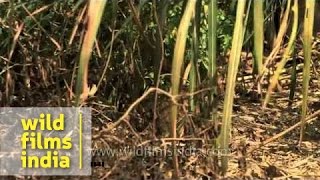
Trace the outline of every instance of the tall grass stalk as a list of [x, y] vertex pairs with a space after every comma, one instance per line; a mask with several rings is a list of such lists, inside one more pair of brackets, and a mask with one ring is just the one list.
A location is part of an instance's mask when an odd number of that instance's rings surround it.
[[77, 77], [76, 86], [76, 106], [79, 106], [81, 102], [79, 102], [84, 100], [88, 97], [89, 91], [87, 79], [88, 75], [88, 64], [91, 57], [91, 55], [96, 36], [101, 20], [102, 15], [105, 7], [106, 1], [102, 0], [90, 0], [89, 3], [88, 13], [87, 30], [85, 34], [84, 39], [82, 44], [82, 48], [80, 53], [79, 66]]
[[[174, 97], [175, 96], [179, 94], [180, 80], [181, 76], [182, 66], [184, 59], [185, 49], [188, 31], [189, 25], [194, 12], [196, 1], [197, 0], [188, 0], [186, 7], [178, 28], [176, 42], [175, 44], [173, 60], [172, 65], [171, 89], [171, 93]], [[171, 137], [176, 139], [177, 135], [176, 128], [177, 124], [178, 108], [177, 104], [174, 104], [172, 101], [171, 105], [170, 109], [171, 109], [170, 113], [171, 129]], [[174, 174], [175, 178], [177, 178], [179, 174], [179, 167], [177, 153], [176, 141], [172, 141], [173, 151], [173, 156]]]
[[[228, 69], [226, 89], [224, 102], [221, 133], [219, 136], [219, 142], [220, 148], [225, 152], [229, 152], [229, 147], [231, 128], [231, 119], [235, 88], [236, 80], [242, 47], [243, 46], [244, 32], [244, 15], [246, 4], [246, 0], [238, 0], [237, 9], [236, 20], [234, 29], [233, 34], [232, 45], [229, 62], [228, 63]], [[221, 168], [222, 174], [226, 173], [228, 165], [228, 156], [222, 156], [221, 161]]]
[[312, 38], [314, 22], [314, 14], [315, 0], [306, 0], [306, 8], [304, 17], [303, 40], [304, 63], [303, 74], [303, 90], [302, 95], [303, 93], [302, 105], [301, 122], [300, 137], [299, 144], [300, 146], [303, 139], [305, 125], [307, 110], [307, 104], [308, 94], [310, 75], [310, 66], [311, 60], [312, 42]]

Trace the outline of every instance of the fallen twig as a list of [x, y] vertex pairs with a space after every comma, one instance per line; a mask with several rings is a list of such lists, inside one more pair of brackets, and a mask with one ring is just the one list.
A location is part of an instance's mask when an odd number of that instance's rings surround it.
[[[294, 125], [283, 131], [268, 139], [263, 142], [257, 146], [252, 148], [252, 149], [248, 151], [248, 153], [252, 153], [252, 152], [269, 143], [276, 140], [277, 139], [283, 136], [293, 130], [299, 126], [300, 126], [301, 122], [299, 122]], [[320, 115], [320, 110], [317, 111], [306, 118], [306, 123], [309, 123], [315, 120], [316, 119], [315, 117], [319, 115]]]

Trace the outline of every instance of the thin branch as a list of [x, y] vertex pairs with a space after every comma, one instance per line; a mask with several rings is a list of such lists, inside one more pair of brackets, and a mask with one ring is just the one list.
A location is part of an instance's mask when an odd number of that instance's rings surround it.
[[[265, 145], [278, 139], [291, 131], [300, 126], [301, 122], [301, 121], [299, 122], [285, 130], [266, 140], [257, 146], [252, 148], [252, 149], [247, 152], [250, 153], [251, 153], [256, 150]], [[320, 110], [317, 111], [306, 118], [306, 123], [309, 123], [315, 120], [316, 118], [317, 120], [316, 115], [317, 117], [320, 113]]]
[[134, 102], [130, 105], [126, 112], [115, 122], [108, 126], [107, 128], [103, 127], [103, 129], [96, 135], [97, 137], [104, 133], [108, 133], [120, 124], [125, 120], [129, 122], [129, 121], [128, 117], [131, 111], [139, 104], [150, 94], [154, 92], [165, 95], [165, 96], [169, 97], [173, 104], [180, 105], [177, 100], [179, 97], [184, 96], [190, 96], [198, 94], [202, 92], [211, 90], [211, 88], [209, 88], [201, 90], [195, 92], [182, 95], [178, 95], [174, 96], [164, 90], [163, 90], [159, 88], [151, 87], [141, 96]]

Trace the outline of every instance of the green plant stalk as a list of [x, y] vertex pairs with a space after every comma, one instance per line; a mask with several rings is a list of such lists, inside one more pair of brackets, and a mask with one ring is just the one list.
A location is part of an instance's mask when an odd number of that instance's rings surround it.
[[[189, 92], [192, 93], [196, 91], [197, 84], [196, 81], [196, 69], [195, 65], [196, 66], [194, 62], [191, 62], [191, 67], [189, 77], [189, 81], [190, 83], [189, 88]], [[194, 112], [196, 108], [196, 101], [194, 95], [192, 95], [191, 97], [190, 95], [189, 101], [190, 99], [189, 104], [190, 104], [189, 107], [189, 112]], [[196, 60], [195, 59], [195, 55], [196, 56], [194, 51], [192, 51], [191, 54], [192, 61]], [[194, 44], [193, 43], [192, 48], [194, 48]]]
[[[214, 126], [215, 130], [218, 130], [217, 113], [218, 112], [217, 107], [218, 102], [217, 104], [218, 99], [216, 97], [217, 93], [217, 28], [217, 19], [218, 15], [217, 0], [212, 0], [209, 2], [208, 11], [208, 60], [209, 58], [208, 67], [208, 77], [211, 89], [209, 96], [209, 105], [207, 108], [205, 113], [208, 114], [211, 119]], [[213, 155], [212, 159], [213, 167], [217, 169], [218, 169], [218, 157]], [[214, 139], [212, 148], [214, 149], [218, 147], [219, 145], [217, 139]]]
[[276, 85], [277, 85], [280, 74], [282, 71], [289, 58], [292, 53], [294, 43], [296, 39], [297, 34], [298, 20], [298, 1], [296, 0], [294, 0], [294, 4], [292, 8], [292, 9], [294, 16], [293, 22], [292, 31], [290, 35], [289, 41], [288, 45], [280, 62], [278, 63], [277, 68], [272, 77], [265, 99], [263, 103], [263, 108], [265, 108], [270, 99], [271, 95], [272, 92]]
[[264, 0], [254, 0], [254, 11], [253, 9], [254, 14], [253, 18], [254, 20], [253, 25], [254, 23], [254, 69], [255, 73], [259, 74], [259, 76], [262, 72], [263, 60], [263, 52], [264, 44], [263, 46], [264, 36], [264, 13], [263, 8]]
[[[192, 31], [193, 29], [192, 36], [192, 57], [191, 68], [189, 78], [190, 85], [189, 88], [189, 92], [192, 93], [196, 91], [197, 83], [197, 63], [199, 55], [199, 38], [200, 26], [201, 8], [201, 4], [202, 0], [198, 0], [196, 4], [195, 11], [195, 16], [193, 20], [193, 24]], [[190, 112], [194, 112], [196, 108], [196, 100], [193, 95], [191, 96], [190, 97], [190, 106], [189, 110]]]
[[289, 102], [288, 106], [292, 106], [292, 104], [294, 97], [296, 89], [297, 75], [297, 69], [296, 71], [297, 65], [297, 51], [294, 45], [293, 49], [294, 47], [293, 54], [293, 58], [292, 60], [293, 62], [291, 74], [291, 78], [290, 81], [291, 81], [290, 85]]
[[[236, 19], [235, 25], [233, 33], [232, 46], [228, 65], [228, 69], [226, 89], [224, 103], [222, 122], [221, 133], [218, 139], [220, 147], [224, 152], [229, 152], [229, 145], [231, 129], [231, 119], [235, 88], [236, 81], [236, 77], [238, 69], [240, 58], [243, 43], [244, 35], [243, 37], [244, 32], [243, 17], [245, 10], [246, 0], [238, 0]], [[228, 165], [228, 156], [222, 156], [221, 161], [221, 170], [224, 175], [227, 171]]]
[[[172, 88], [170, 93], [174, 96], [178, 95], [179, 91], [181, 74], [182, 66], [184, 58], [186, 41], [189, 25], [190, 22], [194, 12], [196, 1], [197, 0], [188, 0], [187, 4], [178, 28], [176, 41], [174, 51], [174, 53], [171, 73], [172, 71], [171, 84]], [[170, 109], [171, 109], [170, 113], [171, 129], [171, 137], [176, 139], [177, 135], [176, 128], [177, 124], [178, 108], [177, 104], [174, 104], [172, 101], [171, 105]], [[174, 178], [175, 177], [176, 179], [179, 175], [179, 169], [177, 153], [176, 141], [172, 141], [173, 151]]]
[[217, 46], [217, 16], [218, 18], [217, 0], [212, 0], [209, 2], [208, 15], [208, 47], [209, 67], [209, 73], [208, 71], [210, 86], [212, 90], [209, 97], [209, 107], [209, 111], [211, 111], [211, 118], [214, 122], [216, 119], [217, 108], [215, 106], [215, 101], [216, 101], [215, 97], [217, 93], [217, 67], [216, 63]]
[[250, 7], [251, 7], [252, 0], [248, 0], [247, 7], [246, 15], [244, 21], [243, 26], [244, 24], [243, 34], [244, 38], [243, 45], [246, 45], [249, 40], [250, 40], [253, 35], [253, 33], [248, 33], [246, 30], [246, 28], [248, 23], [250, 11]]
[[307, 108], [307, 104], [308, 94], [310, 75], [310, 70], [312, 43], [312, 38], [314, 22], [314, 14], [315, 0], [307, 0], [306, 3], [306, 7], [304, 19], [304, 26], [303, 39], [304, 43], [303, 44], [304, 58], [303, 79], [303, 90], [302, 95], [303, 93], [302, 106], [301, 122], [300, 137], [299, 144], [300, 146], [303, 139], [305, 124], [306, 120]]
[[[246, 30], [247, 25], [248, 23], [250, 11], [250, 7], [251, 7], [252, 0], [248, 0], [247, 7], [246, 15], [243, 23], [243, 37], [245, 40], [245, 37], [247, 37], [248, 41], [249, 40], [251, 35], [250, 34], [246, 36], [247, 31]], [[247, 42], [247, 41], [243, 40], [243, 44], [244, 46]]]
[[[96, 0], [91, 0], [89, 3], [88, 16], [87, 31], [85, 34], [85, 36], [82, 44], [82, 48], [80, 54], [79, 64], [79, 68], [77, 76], [76, 89], [76, 106], [80, 106], [80, 99], [81, 93], [89, 93], [84, 91], [88, 91], [87, 83], [88, 69], [88, 65], [91, 55], [94, 43], [97, 33], [101, 20], [102, 15], [105, 7], [106, 1]], [[84, 94], [85, 97], [88, 94]]]

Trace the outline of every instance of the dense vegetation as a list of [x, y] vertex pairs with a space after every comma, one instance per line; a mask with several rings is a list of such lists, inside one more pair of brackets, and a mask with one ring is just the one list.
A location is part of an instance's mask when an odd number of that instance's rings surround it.
[[235, 0], [231, 1], [213, 0], [191, 0], [179, 1], [161, 0], [89, 1], [9, 0], [0, 2], [0, 107], [56, 107], [85, 106], [92, 107], [93, 119], [93, 149], [151, 148], [155, 151], [174, 153], [149, 156], [124, 155], [111, 157], [95, 156], [93, 161], [104, 161], [105, 167], [94, 167], [92, 179], [112, 179], [145, 178], [157, 179], [183, 177], [188, 179], [199, 178], [245, 177], [250, 178], [288, 178], [319, 177], [320, 137], [319, 121], [320, 105], [320, 61], [320, 14], [315, 12], [320, 6], [315, 0]]

